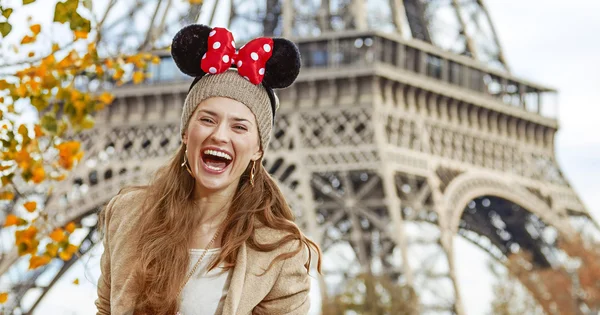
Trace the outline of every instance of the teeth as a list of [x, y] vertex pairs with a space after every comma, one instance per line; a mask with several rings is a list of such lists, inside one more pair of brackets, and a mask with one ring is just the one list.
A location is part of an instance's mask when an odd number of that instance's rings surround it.
[[216, 156], [224, 158], [230, 160], [232, 160], [232, 157], [229, 155], [225, 153], [220, 151], [210, 150], [206, 150], [205, 149], [204, 154]]
[[219, 168], [208, 165], [206, 165], [206, 167], [212, 170], [219, 171], [223, 170], [221, 169], [223, 168]]

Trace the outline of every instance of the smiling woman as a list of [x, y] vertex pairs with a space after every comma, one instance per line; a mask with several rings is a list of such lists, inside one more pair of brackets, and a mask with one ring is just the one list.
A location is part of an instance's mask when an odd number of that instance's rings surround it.
[[284, 39], [257, 38], [236, 52], [232, 35], [224, 28], [211, 28], [201, 25], [189, 25], [176, 34], [172, 46], [173, 58], [182, 72], [195, 77], [184, 103], [181, 120], [182, 145], [168, 164], [159, 170], [154, 180], [147, 186], [126, 188], [111, 200], [101, 216], [100, 228], [104, 231], [104, 252], [101, 259], [102, 273], [98, 282], [98, 299], [96, 303], [99, 314], [308, 314], [310, 303], [308, 297], [310, 286], [309, 270], [312, 254], [317, 253], [317, 268], [320, 273], [321, 253], [317, 245], [304, 236], [294, 221], [294, 217], [280, 190], [262, 165], [262, 158], [269, 143], [278, 101], [272, 89], [290, 86], [299, 74], [300, 62], [297, 46]]

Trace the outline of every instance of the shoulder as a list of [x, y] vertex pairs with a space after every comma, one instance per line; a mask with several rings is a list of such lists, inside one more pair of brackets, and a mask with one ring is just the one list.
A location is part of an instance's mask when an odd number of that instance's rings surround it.
[[[281, 242], [281, 244], [271, 251], [263, 252], [251, 249], [249, 250], [254, 257], [264, 259], [270, 263], [271, 261], [280, 255], [286, 255], [287, 257], [281, 260], [281, 263], [285, 262], [288, 263], [304, 265], [308, 260], [309, 254], [309, 249], [304, 242], [300, 241], [297, 237], [286, 241], [286, 239], [293, 234], [288, 231], [273, 228], [262, 225], [256, 227], [254, 237], [257, 242], [261, 244], [272, 244]], [[288, 256], [289, 253], [296, 253], [292, 256]], [[296, 251], [300, 248], [299, 252]]]
[[106, 207], [103, 211], [103, 219], [109, 231], [118, 229], [122, 224], [133, 225], [141, 215], [141, 207], [145, 198], [145, 188], [127, 188], [120, 192], [109, 201]]

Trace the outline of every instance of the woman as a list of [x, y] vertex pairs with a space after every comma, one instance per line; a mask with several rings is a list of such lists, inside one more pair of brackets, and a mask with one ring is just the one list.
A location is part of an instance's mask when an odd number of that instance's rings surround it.
[[310, 282], [308, 273], [313, 249], [318, 255], [317, 267], [320, 272], [321, 254], [317, 245], [303, 235], [293, 221], [293, 215], [278, 187], [263, 167], [261, 161], [270, 139], [277, 103], [273, 88], [284, 88], [293, 83], [299, 73], [300, 61], [297, 46], [284, 39], [260, 38], [253, 40], [237, 51], [231, 33], [223, 28], [211, 28], [201, 25], [191, 25], [182, 29], [173, 39], [172, 48], [173, 59], [182, 72], [195, 77], [184, 104], [181, 120], [182, 145], [168, 164], [159, 170], [154, 180], [147, 186], [124, 189], [110, 201], [100, 217], [105, 249], [101, 259], [102, 274], [98, 283], [98, 314], [250, 314], [307, 314], [310, 303], [308, 297]]

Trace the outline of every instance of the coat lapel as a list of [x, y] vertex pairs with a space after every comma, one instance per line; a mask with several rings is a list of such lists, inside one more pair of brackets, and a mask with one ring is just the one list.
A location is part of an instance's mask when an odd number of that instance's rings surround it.
[[228, 292], [225, 301], [223, 309], [223, 315], [235, 315], [240, 302], [245, 280], [246, 275], [247, 261], [247, 252], [246, 245], [244, 242], [239, 249], [237, 257], [236, 264], [232, 272], [231, 279]]

